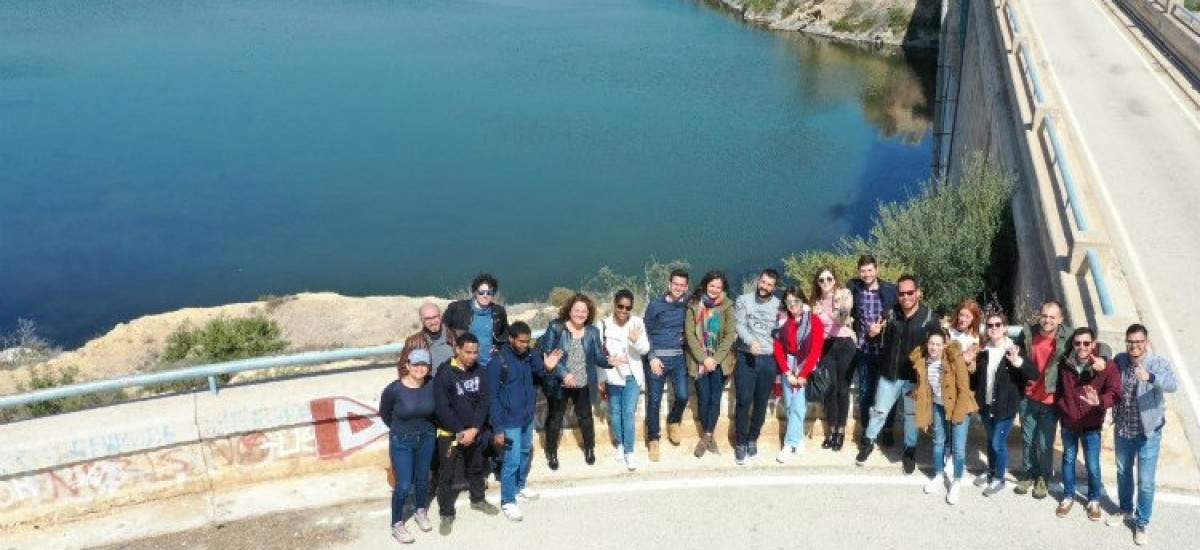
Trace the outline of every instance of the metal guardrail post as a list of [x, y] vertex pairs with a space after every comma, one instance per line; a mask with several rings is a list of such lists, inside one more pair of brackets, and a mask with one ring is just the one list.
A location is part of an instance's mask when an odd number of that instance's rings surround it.
[[215, 376], [208, 376], [208, 383], [210, 391], [214, 395], [218, 393], [218, 382]]

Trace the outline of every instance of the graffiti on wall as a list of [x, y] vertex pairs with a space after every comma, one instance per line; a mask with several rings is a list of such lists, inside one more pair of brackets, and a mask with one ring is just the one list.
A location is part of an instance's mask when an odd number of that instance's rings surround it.
[[[206, 474], [219, 474], [226, 470], [262, 467], [285, 461], [307, 459], [336, 460], [348, 457], [387, 435], [388, 431], [374, 408], [347, 397], [326, 397], [310, 401], [311, 423], [276, 430], [258, 431], [207, 439], [197, 444], [140, 452], [115, 458], [95, 459], [52, 470], [0, 480], [0, 511], [49, 502], [87, 502], [124, 493], [183, 485]], [[118, 449], [110, 454], [122, 454]]]

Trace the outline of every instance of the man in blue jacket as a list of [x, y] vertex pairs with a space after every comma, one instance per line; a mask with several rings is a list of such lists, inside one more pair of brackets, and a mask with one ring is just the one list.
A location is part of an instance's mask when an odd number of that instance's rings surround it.
[[644, 321], [650, 346], [645, 369], [647, 407], [645, 419], [649, 460], [655, 462], [660, 461], [660, 413], [662, 399], [666, 384], [670, 379], [673, 389], [673, 399], [667, 415], [667, 437], [672, 445], [678, 446], [681, 441], [681, 423], [689, 398], [688, 377], [683, 350], [683, 334], [689, 277], [685, 270], [675, 269], [670, 272], [667, 294], [650, 302], [645, 312]]
[[[1123, 393], [1120, 403], [1114, 408], [1115, 444], [1118, 487], [1119, 512], [1110, 517], [1107, 523], [1112, 527], [1129, 521], [1133, 523], [1135, 543], [1141, 545], [1148, 543], [1147, 527], [1150, 521], [1154, 498], [1156, 469], [1163, 428], [1165, 424], [1165, 393], [1176, 392], [1177, 384], [1171, 365], [1166, 358], [1149, 351], [1150, 341], [1146, 327], [1136, 323], [1126, 330], [1126, 352], [1114, 357], [1122, 382]], [[1138, 470], [1136, 509], [1134, 505], [1134, 482], [1133, 471], [1135, 462]]]
[[561, 350], [545, 355], [531, 350], [531, 329], [526, 323], [519, 321], [511, 324], [508, 330], [509, 341], [494, 353], [487, 367], [487, 386], [490, 391], [490, 424], [495, 432], [493, 444], [499, 449], [503, 449], [503, 464], [501, 472], [501, 509], [507, 518], [513, 521], [522, 521], [523, 515], [516, 501], [537, 499], [537, 493], [526, 486], [527, 477], [531, 466], [536, 400], [535, 384], [539, 383], [547, 371], [553, 370], [561, 356]]
[[485, 461], [483, 453], [487, 437], [484, 432], [490, 410], [490, 397], [483, 371], [478, 365], [479, 341], [472, 333], [463, 333], [456, 341], [455, 356], [440, 368], [433, 381], [437, 426], [437, 451], [440, 461], [437, 497], [441, 519], [440, 530], [441, 535], [450, 535], [455, 517], [454, 503], [459, 492], [453, 485], [456, 468], [461, 463], [468, 482], [471, 508], [492, 515], [499, 515], [499, 509], [485, 500]]

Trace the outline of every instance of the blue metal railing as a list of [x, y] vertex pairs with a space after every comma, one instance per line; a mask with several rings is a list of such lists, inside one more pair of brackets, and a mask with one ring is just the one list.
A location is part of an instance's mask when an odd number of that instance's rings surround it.
[[1031, 59], [1027, 47], [1020, 47], [1020, 53], [1031, 83], [1035, 99], [1038, 104], [1045, 103], [1045, 97], [1036, 68]]
[[[14, 407], [63, 398], [123, 389], [131, 387], [192, 380], [207, 378], [210, 391], [215, 394], [218, 389], [218, 376], [256, 370], [289, 366], [318, 364], [339, 361], [399, 354], [404, 344], [388, 344], [377, 346], [302, 353], [290, 355], [255, 358], [195, 366], [176, 370], [82, 383], [40, 390], [19, 394], [0, 396], [0, 408]], [[538, 338], [544, 333], [544, 329], [533, 330], [533, 338]]]
[[1106, 278], [1100, 267], [1098, 256], [1094, 248], [1089, 248], [1087, 252], [1087, 258], [1089, 266], [1089, 270], [1092, 274], [1098, 296], [1103, 314], [1110, 317], [1114, 312], [1114, 308], [1107, 284]]
[[342, 349], [282, 356], [265, 357], [202, 365], [182, 369], [103, 380], [39, 390], [21, 394], [0, 396], [0, 408], [13, 407], [62, 398], [122, 389], [130, 387], [201, 379], [208, 378], [210, 392], [217, 393], [217, 376], [284, 366], [317, 364], [345, 360], [397, 354], [402, 350], [403, 344], [390, 344], [381, 346]]
[[1082, 231], [1089, 231], [1090, 227], [1082, 207], [1070, 162], [1065, 154], [1065, 149], [1062, 145], [1053, 117], [1047, 116], [1045, 122], [1047, 130], [1055, 155], [1059, 170], [1063, 177], [1064, 187], [1067, 193], [1069, 205], [1075, 218], [1078, 228]]

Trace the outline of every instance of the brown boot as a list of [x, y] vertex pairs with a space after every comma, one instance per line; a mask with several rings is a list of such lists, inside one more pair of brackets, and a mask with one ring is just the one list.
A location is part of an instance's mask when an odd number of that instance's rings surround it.
[[677, 446], [681, 444], [681, 427], [680, 423], [667, 423], [667, 436], [668, 440], [672, 445]]
[[660, 458], [659, 440], [652, 440], [648, 442], [648, 454], [650, 462], [659, 462]]

